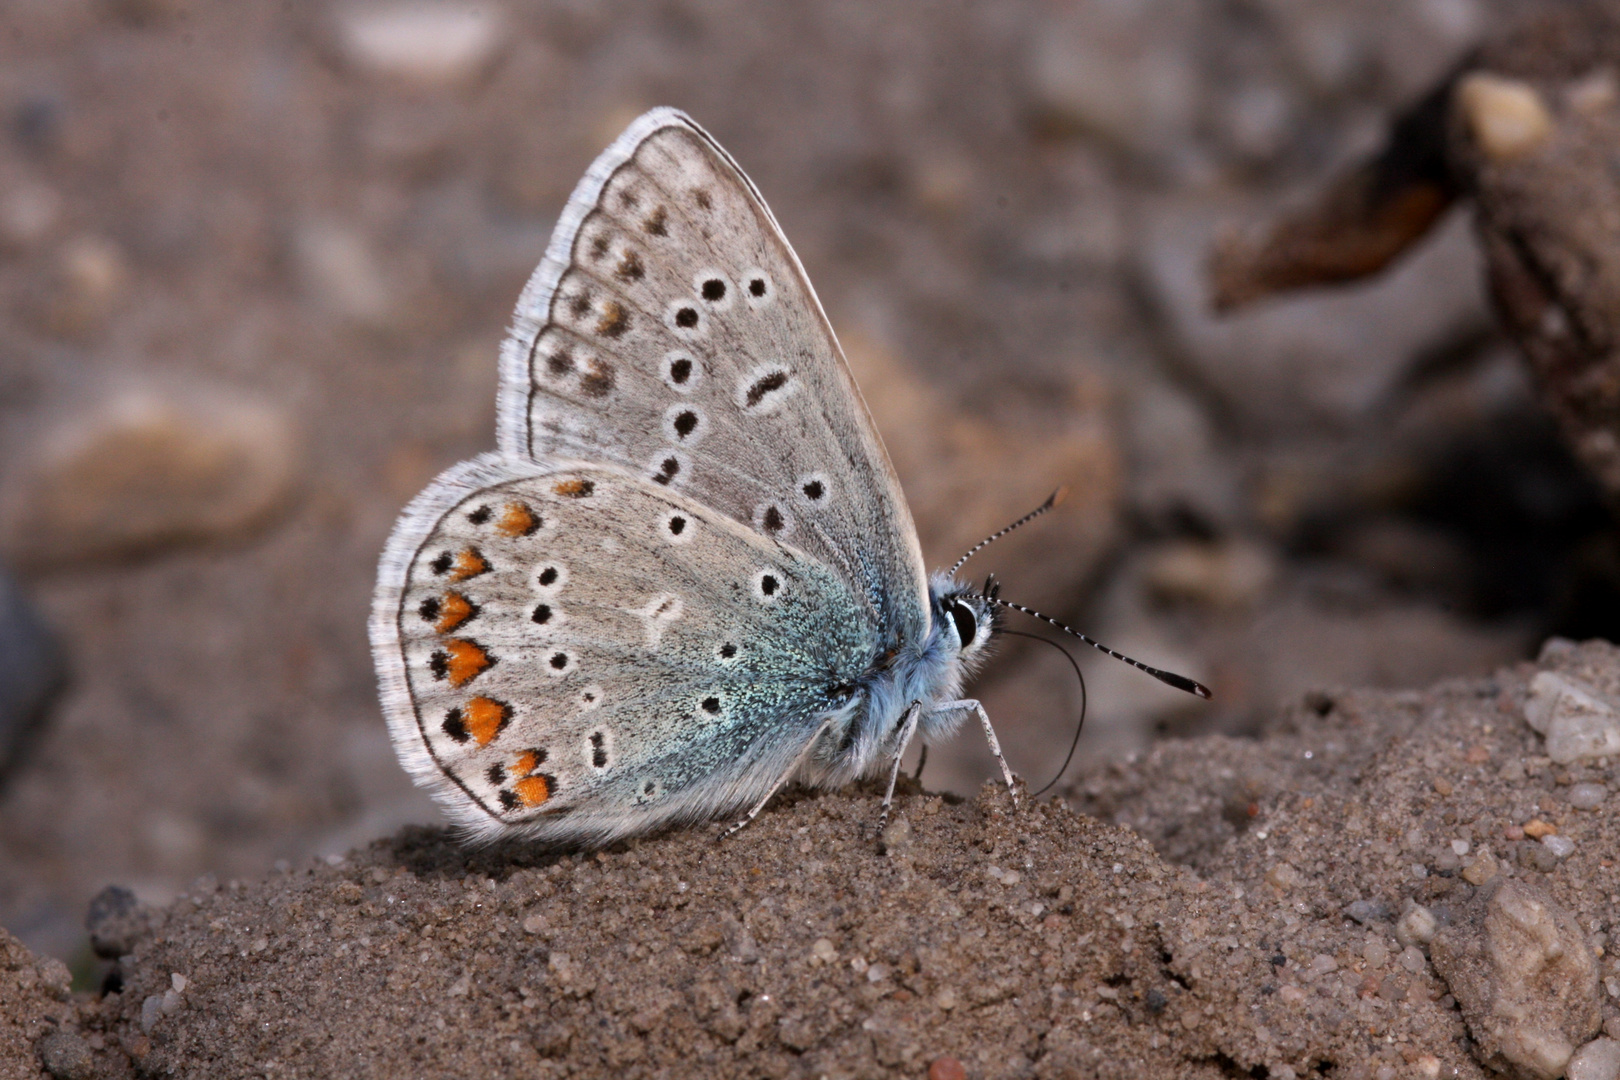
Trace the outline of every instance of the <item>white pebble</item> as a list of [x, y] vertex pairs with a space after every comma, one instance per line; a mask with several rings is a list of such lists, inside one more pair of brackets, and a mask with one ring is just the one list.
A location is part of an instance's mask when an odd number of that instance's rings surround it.
[[1620, 1076], [1620, 1042], [1607, 1038], [1598, 1038], [1588, 1043], [1577, 1052], [1567, 1065], [1565, 1075], [1568, 1080], [1617, 1080]]
[[151, 995], [142, 1002], [140, 1024], [143, 1032], [150, 1033], [156, 1025], [163, 1011], [163, 997], [159, 995]]
[[814, 961], [829, 964], [834, 962], [837, 957], [836, 948], [830, 939], [823, 937], [818, 939], [811, 945], [811, 954]]
[[1335, 958], [1326, 954], [1319, 954], [1312, 959], [1307, 971], [1311, 977], [1318, 977], [1337, 970], [1338, 964]]
[[1466, 856], [1470, 850], [1470, 843], [1466, 840], [1460, 839], [1451, 840], [1451, 850], [1458, 856]]
[[1432, 912], [1424, 906], [1415, 904], [1402, 915], [1396, 925], [1395, 932], [1397, 940], [1404, 946], [1421, 945], [1428, 944], [1433, 938], [1438, 929], [1438, 921]]
[[1403, 949], [1399, 957], [1399, 961], [1402, 967], [1411, 973], [1418, 974], [1424, 971], [1427, 961], [1422, 951], [1415, 945], [1410, 945]]
[[490, 3], [475, 4], [427, 0], [408, 0], [383, 5], [371, 4], [349, 7], [338, 15], [338, 38], [345, 56], [358, 68], [376, 74], [399, 78], [425, 86], [437, 87], [466, 82], [484, 69], [502, 43], [502, 10]]
[[866, 977], [869, 983], [876, 983], [881, 982], [888, 977], [890, 969], [885, 965], [881, 964], [871, 964], [866, 971]]
[[1541, 843], [1559, 859], [1565, 859], [1574, 852], [1576, 844], [1567, 837], [1557, 834], [1551, 834], [1542, 838]]
[[1567, 797], [1571, 806], [1577, 809], [1586, 810], [1594, 809], [1602, 804], [1607, 798], [1607, 790], [1603, 785], [1594, 783], [1582, 783], [1572, 786]]

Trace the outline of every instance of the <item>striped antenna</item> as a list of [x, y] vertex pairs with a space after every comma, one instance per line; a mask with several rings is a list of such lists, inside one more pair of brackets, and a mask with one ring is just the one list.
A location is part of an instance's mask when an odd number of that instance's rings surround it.
[[985, 593], [980, 594], [982, 598], [998, 606], [1012, 609], [1041, 620], [1054, 627], [1083, 641], [1109, 656], [1132, 666], [1168, 685], [1207, 700], [1212, 698], [1212, 692], [1202, 684], [1183, 676], [1154, 668], [1105, 646], [1084, 634], [1035, 610], [1016, 603], [1000, 599], [987, 588]]
[[1059, 504], [1066, 498], [1069, 489], [1064, 485], [1053, 492], [1041, 506], [1005, 527], [992, 534], [968, 550], [948, 571], [948, 575], [954, 577], [957, 571], [976, 553], [1000, 538], [1049, 511]]

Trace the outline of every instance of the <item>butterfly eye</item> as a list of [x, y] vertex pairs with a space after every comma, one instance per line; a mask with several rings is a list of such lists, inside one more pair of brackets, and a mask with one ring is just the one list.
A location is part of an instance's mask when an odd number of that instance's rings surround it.
[[965, 604], [958, 602], [953, 602], [947, 609], [954, 623], [961, 645], [964, 650], [974, 642], [977, 629], [977, 619], [972, 609]]

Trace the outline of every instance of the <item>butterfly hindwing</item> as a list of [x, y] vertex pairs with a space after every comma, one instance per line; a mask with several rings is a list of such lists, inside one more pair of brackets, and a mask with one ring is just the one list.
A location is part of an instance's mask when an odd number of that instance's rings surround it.
[[911, 636], [926, 628], [926, 580], [912, 522], [899, 486], [809, 280], [756, 189], [714, 140], [678, 111], [662, 109], [643, 116], [594, 163], [566, 208], [544, 260], [521, 299], [511, 335], [503, 347], [499, 443], [508, 456], [537, 461], [561, 458], [612, 463], [649, 482], [679, 492], [764, 535], [793, 545], [835, 570], [864, 601], [863, 623], [876, 634]]
[[413, 774], [433, 791], [459, 823], [484, 836], [515, 827], [538, 837], [602, 840], [668, 821], [705, 819], [758, 798], [814, 732], [819, 715], [842, 704], [830, 688], [853, 681], [869, 659], [855, 595], [823, 565], [788, 545], [773, 542], [674, 490], [610, 465], [518, 463], [493, 455], [450, 469], [410, 506], [390, 541], [371, 632], [394, 739]]

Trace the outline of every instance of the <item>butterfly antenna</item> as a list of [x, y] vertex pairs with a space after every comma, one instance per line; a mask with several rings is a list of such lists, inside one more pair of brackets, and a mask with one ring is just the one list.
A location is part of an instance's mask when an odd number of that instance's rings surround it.
[[1000, 599], [988, 590], [980, 596], [985, 600], [998, 606], [1018, 611], [1041, 620], [1054, 627], [1083, 641], [1109, 656], [1132, 666], [1168, 685], [1207, 700], [1212, 698], [1212, 692], [1201, 683], [1183, 676], [1152, 667], [1108, 647], [1080, 632], [1035, 610], [1013, 602]]
[[967, 551], [948, 571], [949, 576], [953, 576], [972, 556], [985, 547], [1032, 520], [1051, 510], [1065, 499], [1069, 490], [1065, 485], [1053, 492], [1041, 506], [1001, 529], [993, 533]]
[[1088, 702], [1087, 690], [1082, 671], [1071, 653], [1057, 642], [1041, 636], [1020, 631], [1006, 630], [1001, 632], [1014, 636], [1025, 637], [1052, 646], [1063, 654], [1073, 669], [1079, 682], [1081, 694], [1081, 703], [1079, 717], [1074, 735], [1064, 761], [1052, 780], [1031, 795], [1031, 799], [1037, 799], [1058, 783], [1068, 769], [1078, 746], [1087, 712]]

